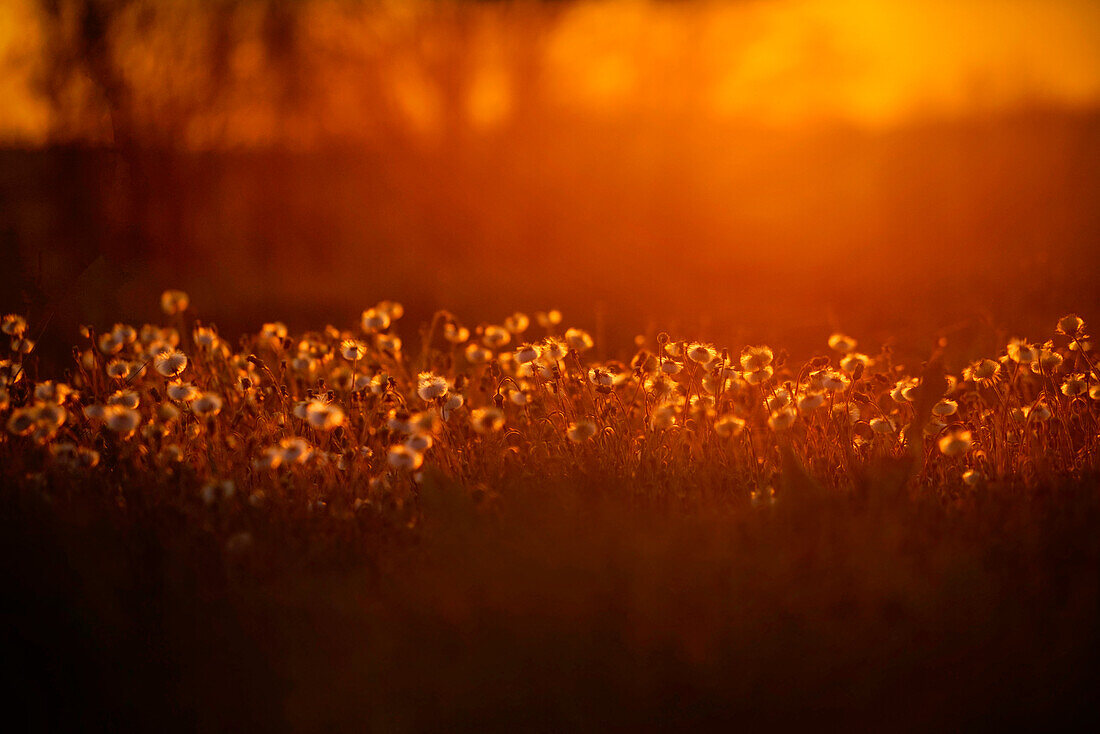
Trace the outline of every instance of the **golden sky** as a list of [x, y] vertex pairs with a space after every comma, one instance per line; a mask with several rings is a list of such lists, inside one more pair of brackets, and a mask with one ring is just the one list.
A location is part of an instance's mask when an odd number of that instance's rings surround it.
[[[1003, 111], [1030, 105], [1065, 107], [1097, 106], [1100, 101], [1100, 3], [1081, 0], [791, 0], [727, 3], [579, 2], [551, 17], [543, 7], [464, 6], [472, 42], [454, 49], [450, 19], [439, 4], [404, 0], [361, 6], [318, 0], [302, 12], [301, 49], [311, 76], [309, 97], [297, 120], [282, 120], [273, 107], [272, 71], [255, 39], [263, 20], [246, 6], [234, 19], [229, 92], [207, 107], [191, 104], [205, 80], [210, 5], [186, 0], [140, 1], [111, 28], [112, 56], [135, 91], [139, 114], [154, 120], [190, 115], [182, 133], [191, 146], [260, 143], [286, 135], [310, 138], [370, 134], [371, 125], [362, 122], [380, 94], [401, 126], [429, 137], [442, 122], [444, 98], [439, 59], [457, 53], [468, 61], [462, 91], [466, 121], [472, 129], [490, 129], [510, 120], [517, 92], [535, 87], [540, 106], [582, 115], [655, 115], [673, 105], [707, 117], [781, 126], [828, 120], [877, 128], [927, 118]], [[39, 91], [45, 34], [34, 0], [4, 0], [0, 14], [0, 144], [37, 145], [54, 138], [101, 138], [94, 87], [78, 77], [62, 97], [64, 109], [50, 106]], [[535, 55], [537, 79], [516, 62], [524, 53]], [[154, 22], [138, 31], [137, 12], [154, 7]]]

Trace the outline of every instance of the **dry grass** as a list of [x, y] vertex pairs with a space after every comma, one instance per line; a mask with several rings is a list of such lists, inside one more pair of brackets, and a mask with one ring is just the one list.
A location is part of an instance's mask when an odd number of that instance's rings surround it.
[[95, 723], [124, 720], [205, 729], [241, 726], [415, 730], [455, 727], [546, 730], [773, 723], [885, 724], [900, 729], [1067, 723], [1094, 710], [1099, 579], [1096, 356], [1080, 319], [1065, 316], [1043, 344], [1013, 341], [1002, 354], [970, 365], [898, 364], [888, 348], [863, 354], [853, 339], [834, 334], [824, 354], [801, 364], [768, 347], [725, 348], [660, 336], [626, 361], [596, 360], [589, 335], [565, 328], [554, 312], [467, 328], [442, 311], [414, 337], [398, 328], [402, 307], [386, 301], [365, 312], [357, 328], [293, 335], [274, 323], [232, 345], [194, 318], [183, 293], [165, 293], [166, 325], [90, 330], [64, 383], [39, 374], [25, 323], [6, 317], [13, 352], [2, 367], [5, 432], [0, 447], [9, 628], [25, 701], [47, 723], [67, 709], [44, 706], [59, 695]]

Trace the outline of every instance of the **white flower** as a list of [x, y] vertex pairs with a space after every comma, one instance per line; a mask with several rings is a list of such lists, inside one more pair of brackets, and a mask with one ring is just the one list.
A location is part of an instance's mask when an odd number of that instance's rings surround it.
[[188, 362], [186, 355], [182, 352], [178, 350], [172, 350], [159, 353], [154, 359], [154, 367], [159, 374], [166, 377], [175, 377], [182, 373], [187, 366]]

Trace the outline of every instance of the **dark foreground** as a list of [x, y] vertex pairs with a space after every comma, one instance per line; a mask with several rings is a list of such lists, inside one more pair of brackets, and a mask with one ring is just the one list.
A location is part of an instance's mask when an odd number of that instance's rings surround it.
[[2, 653], [11, 716], [42, 728], [194, 730], [636, 730], [719, 726], [880, 726], [892, 730], [1074, 729], [1097, 715], [1100, 507], [1096, 478], [1026, 494], [990, 486], [955, 500], [813, 499], [755, 508], [679, 491], [662, 498], [632, 498], [628, 482], [593, 473], [589, 481], [468, 491], [428, 478], [422, 488], [419, 525], [396, 529], [363, 512], [292, 512], [254, 517], [252, 538], [223, 544], [217, 512], [200, 521], [129, 486], [116, 495], [90, 486], [71, 493], [4, 486], [2, 494]]

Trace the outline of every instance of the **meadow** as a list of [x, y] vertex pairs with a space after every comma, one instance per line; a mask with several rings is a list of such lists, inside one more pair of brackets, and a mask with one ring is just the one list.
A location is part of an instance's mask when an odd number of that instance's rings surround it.
[[568, 0], [6, 0], [0, 4], [0, 687], [11, 718], [42, 730], [318, 731], [995, 730], [1092, 730], [1100, 687], [1100, 288], [1100, 4], [1086, 0]]
[[660, 332], [617, 359], [597, 358], [593, 337], [551, 310], [469, 325], [444, 310], [414, 330], [396, 301], [379, 301], [352, 323], [296, 334], [274, 321], [230, 344], [181, 291], [168, 290], [158, 324], [85, 327], [69, 368], [47, 375], [36, 362], [34, 324], [13, 313], [2, 320], [11, 349], [1, 364], [4, 434], [0, 442], [7, 626], [21, 630], [6, 670], [25, 707], [48, 729], [77, 714], [92, 727], [323, 729], [648, 729], [722, 724], [988, 728], [1067, 725], [1095, 712], [1100, 552], [1097, 482], [1098, 356], [1080, 316], [1058, 317], [1040, 342], [1018, 339], [974, 362], [947, 365], [941, 352], [914, 363], [840, 332], [823, 335], [815, 356], [797, 361], [776, 345], [713, 345]]

